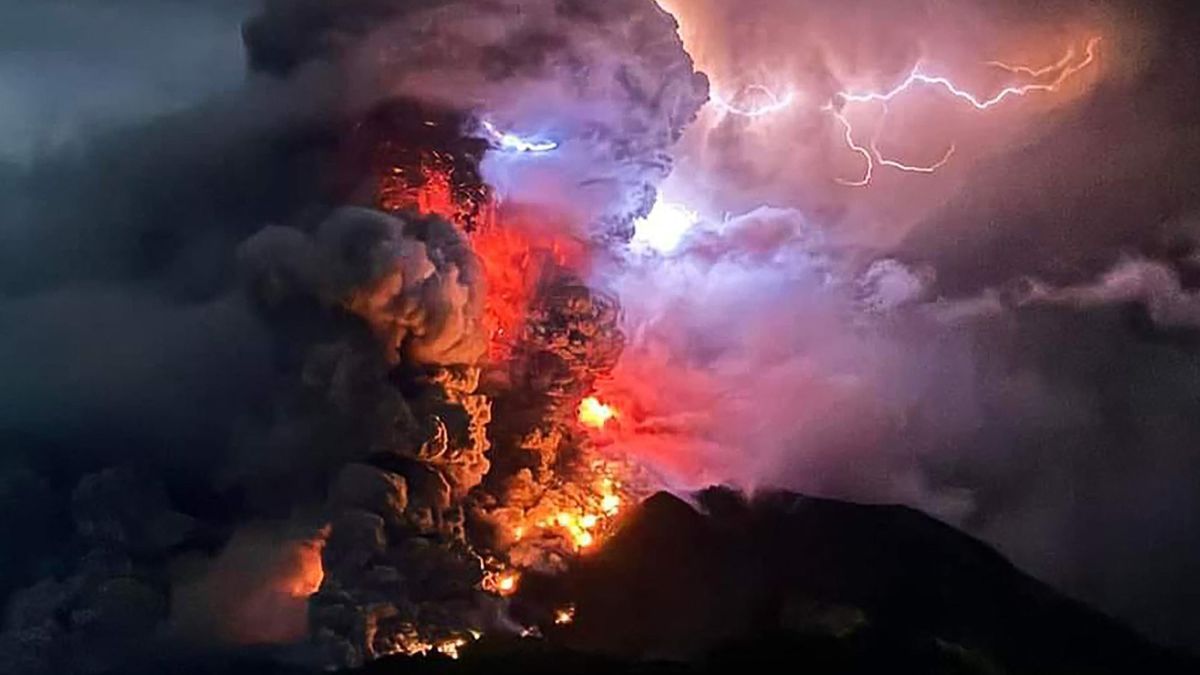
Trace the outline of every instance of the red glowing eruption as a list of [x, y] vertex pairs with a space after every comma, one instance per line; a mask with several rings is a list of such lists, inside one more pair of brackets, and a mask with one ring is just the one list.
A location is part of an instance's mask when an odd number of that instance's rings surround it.
[[507, 360], [522, 331], [528, 311], [547, 270], [554, 268], [580, 269], [585, 259], [585, 251], [582, 242], [551, 231], [570, 231], [566, 228], [534, 227], [518, 209], [500, 209], [487, 187], [461, 186], [456, 183], [453, 160], [440, 153], [430, 153], [421, 157], [419, 170], [394, 167], [383, 179], [380, 191], [381, 206], [388, 211], [414, 210], [422, 214], [440, 216], [458, 225], [470, 237], [472, 249], [481, 261], [486, 287], [484, 321], [489, 337], [489, 358], [494, 363]]

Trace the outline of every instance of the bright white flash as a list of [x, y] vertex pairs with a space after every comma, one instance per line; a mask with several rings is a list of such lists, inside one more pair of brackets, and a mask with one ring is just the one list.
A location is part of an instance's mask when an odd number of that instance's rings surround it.
[[483, 128], [501, 150], [508, 152], [521, 153], [544, 153], [552, 151], [560, 147], [557, 142], [549, 140], [527, 138], [516, 134], [501, 131], [490, 121], [485, 120], [481, 122]]
[[648, 215], [635, 221], [634, 244], [646, 247], [661, 253], [670, 253], [678, 247], [689, 230], [698, 224], [700, 220], [698, 213], [678, 204], [666, 202], [659, 198]]
[[[710, 95], [713, 104], [720, 110], [726, 114], [752, 118], [768, 116], [791, 107], [795, 99], [795, 93], [789, 90], [781, 95], [766, 86], [756, 84], [745, 86], [739, 96], [734, 99], [727, 99], [714, 89]], [[753, 98], [758, 100], [748, 103], [736, 101], [746, 98]]]

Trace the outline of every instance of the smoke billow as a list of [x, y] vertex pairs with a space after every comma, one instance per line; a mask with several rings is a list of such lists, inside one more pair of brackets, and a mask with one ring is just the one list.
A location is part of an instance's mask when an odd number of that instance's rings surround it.
[[[601, 390], [631, 411], [612, 441], [682, 487], [729, 479], [747, 486], [782, 486], [824, 495], [915, 504], [984, 537], [1037, 574], [1169, 641], [1196, 642], [1179, 588], [1195, 588], [1188, 572], [1200, 555], [1191, 527], [1198, 503], [1187, 476], [1196, 472], [1195, 373], [1196, 192], [1184, 178], [1196, 165], [1200, 109], [1180, 96], [1197, 72], [1196, 48], [1185, 35], [1198, 17], [1184, 8], [1106, 3], [1021, 3], [1000, 8], [908, 2], [868, 7], [864, 4], [663, 2], [681, 20], [684, 42], [726, 106], [754, 109], [793, 94], [790, 106], [757, 117], [710, 105], [685, 137], [661, 199], [698, 211], [697, 222], [670, 253], [637, 254], [596, 272], [623, 297], [630, 341], [621, 364]], [[864, 171], [825, 105], [840, 91], [889, 90], [916, 65], [986, 93], [1002, 84], [986, 62], [1049, 64], [1091, 36], [1102, 38], [1095, 62], [1053, 94], [1023, 96], [982, 112], [931, 87], [888, 104], [843, 106], [865, 145], [874, 134], [883, 154], [930, 163], [951, 143], [957, 147], [949, 162], [933, 174], [905, 173], [878, 164], [868, 187], [847, 186]], [[665, 224], [650, 217], [641, 226], [649, 232]]]
[[590, 235], [627, 240], [633, 219], [650, 211], [656, 185], [671, 171], [670, 150], [707, 95], [707, 81], [695, 71], [677, 36], [669, 31], [671, 18], [646, 3], [629, 1], [598, 3], [555, 0], [508, 0], [493, 3], [461, 2], [422, 3], [358, 2], [334, 10], [327, 2], [267, 3], [267, 10], [247, 27], [251, 62], [267, 71], [288, 73], [337, 54], [346, 81], [342, 85], [349, 105], [360, 105], [391, 94], [474, 113], [500, 130], [555, 142], [555, 153], [532, 160], [498, 153], [483, 160], [483, 175], [505, 201], [537, 206], [543, 217], [565, 219]]
[[[72, 122], [65, 151], [21, 154], [0, 170], [0, 392], [0, 524], [21, 543], [0, 552], [0, 591], [6, 599], [0, 660], [23, 672], [101, 671], [134, 656], [158, 656], [181, 645], [270, 645], [280, 657], [327, 665], [357, 664], [381, 654], [451, 648], [478, 630], [512, 630], [493, 592], [496, 552], [551, 570], [563, 560], [538, 538], [504, 542], [504, 526], [557, 513], [541, 499], [571, 435], [556, 420], [593, 385], [621, 411], [604, 440], [680, 488], [715, 481], [917, 505], [993, 541], [1025, 568], [1167, 640], [1194, 644], [1197, 493], [1197, 257], [1195, 173], [1200, 110], [1189, 88], [1200, 72], [1193, 10], [1132, 3], [1024, 2], [993, 9], [970, 3], [661, 2], [683, 25], [648, 0], [351, 0], [269, 1], [244, 27], [249, 75], [186, 87], [220, 94], [193, 104], [131, 101], [126, 127], [93, 134]], [[537, 278], [511, 369], [489, 373], [488, 267], [472, 223], [449, 222], [402, 198], [431, 158], [446, 165], [453, 198], [491, 200], [520, 236], [563, 236], [594, 264]], [[956, 146], [950, 161], [933, 175], [879, 167], [869, 187], [849, 187], [865, 170], [829, 107], [839, 91], [885, 88], [921, 64], [987, 90], [1005, 77], [987, 61], [1051, 64], [1101, 37], [1097, 61], [1054, 93], [1024, 97], [984, 114], [943, 95], [917, 96], [888, 106], [834, 107], [889, 155], [923, 163]], [[699, 217], [669, 254], [627, 248], [636, 223], [651, 212], [661, 182], [662, 202], [682, 202]], [[721, 103], [751, 107], [791, 89], [791, 106], [760, 118], [722, 112]], [[518, 137], [556, 146], [547, 153], [511, 151], [502, 139]], [[470, 219], [495, 216], [475, 202]]]
[[[73, 143], [2, 167], [5, 210], [0, 221], [0, 362], [10, 379], [0, 400], [0, 435], [6, 444], [1, 497], [7, 514], [38, 513], [12, 524], [21, 544], [5, 551], [1, 590], [8, 606], [0, 633], [0, 659], [19, 672], [101, 672], [138, 658], [159, 659], [190, 646], [213, 650], [267, 645], [281, 658], [341, 667], [390, 653], [450, 649], [484, 630], [516, 631], [487, 585], [497, 563], [483, 547], [496, 539], [487, 524], [501, 486], [483, 483], [494, 463], [488, 429], [494, 393], [480, 385], [490, 340], [485, 313], [488, 275], [469, 237], [475, 226], [418, 203], [390, 202], [387, 190], [416, 175], [425, 190], [429, 158], [453, 157], [448, 179], [486, 215], [495, 191], [506, 207], [542, 212], [570, 238], [625, 239], [672, 164], [668, 150], [705, 100], [706, 81], [695, 73], [668, 16], [651, 3], [357, 1], [269, 2], [243, 29], [250, 71], [242, 82], [216, 81], [185, 104], [132, 106], [111, 130], [72, 133]], [[539, 336], [525, 351], [561, 364], [564, 377], [609, 365], [621, 348], [615, 309], [563, 272], [528, 311], [543, 316]], [[508, 156], [485, 122], [502, 132], [546, 137], [563, 149], [556, 157]], [[598, 357], [563, 339], [587, 323], [606, 342]]]

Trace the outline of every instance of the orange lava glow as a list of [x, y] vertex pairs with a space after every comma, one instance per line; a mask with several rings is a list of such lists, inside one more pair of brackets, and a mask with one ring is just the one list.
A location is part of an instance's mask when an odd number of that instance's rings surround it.
[[608, 422], [618, 417], [618, 413], [614, 407], [601, 402], [597, 397], [587, 397], [580, 403], [578, 411], [578, 419], [583, 425], [596, 429], [603, 429]]
[[567, 606], [556, 610], [554, 621], [556, 625], [566, 625], [571, 624], [574, 620], [576, 611], [574, 606]]
[[503, 596], [509, 596], [514, 594], [517, 590], [519, 586], [520, 577], [519, 573], [513, 570], [505, 570], [500, 572], [492, 572], [487, 574], [484, 579], [482, 585], [484, 589], [493, 593]]
[[521, 214], [510, 210], [500, 211], [488, 189], [456, 189], [451, 160], [434, 152], [423, 159], [419, 171], [397, 167], [384, 177], [380, 190], [380, 206], [389, 211], [414, 210], [425, 215], [436, 215], [451, 221], [469, 235], [472, 248], [480, 260], [487, 290], [485, 298], [484, 324], [489, 336], [489, 358], [494, 363], [507, 360], [524, 327], [524, 322], [533, 299], [547, 269], [555, 266], [578, 269], [585, 257], [583, 243], [554, 232], [569, 232], [569, 228], [551, 228], [539, 218], [537, 227]]
[[524, 322], [545, 272], [551, 266], [574, 267], [583, 256], [582, 245], [572, 240], [547, 234], [539, 234], [504, 216], [471, 234], [472, 247], [482, 264], [487, 290], [485, 298], [484, 323], [489, 335], [489, 357], [494, 362], [504, 361], [508, 358], [524, 327]]

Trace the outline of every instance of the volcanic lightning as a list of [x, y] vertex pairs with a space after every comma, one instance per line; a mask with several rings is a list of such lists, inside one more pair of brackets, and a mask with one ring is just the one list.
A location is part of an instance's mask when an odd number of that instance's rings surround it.
[[[1057, 72], [1053, 80], [1006, 86], [989, 98], [982, 98], [957, 85], [946, 76], [932, 75], [922, 72], [920, 63], [915, 65], [905, 80], [890, 90], [861, 92], [841, 91], [822, 109], [832, 114], [842, 127], [847, 147], [864, 158], [866, 165], [862, 178], [855, 180], [837, 179], [840, 184], [861, 188], [870, 184], [875, 166], [880, 165], [911, 173], [933, 173], [948, 163], [957, 148], [952, 144], [938, 161], [928, 165], [907, 164], [884, 156], [878, 146], [878, 139], [888, 112], [887, 104], [906, 92], [923, 85], [941, 88], [955, 98], [966, 102], [978, 111], [986, 111], [1010, 97], [1019, 97], [1038, 92], [1055, 92], [1073, 76], [1094, 63], [1101, 38], [1093, 37], [1087, 43], [1084, 57], [1077, 62], [1075, 49], [1071, 48], [1058, 62], [1039, 68], [991, 61], [986, 64], [1012, 73], [1039, 79]], [[883, 104], [883, 113], [875, 134], [867, 147], [855, 141], [854, 127], [844, 113], [845, 106], [852, 103], [868, 103], [873, 102]]]
[[[795, 92], [791, 91], [779, 95], [767, 86], [759, 84], [745, 86], [734, 99], [727, 99], [715, 90], [710, 95], [713, 104], [725, 113], [743, 117], [754, 118], [762, 117], [776, 113], [791, 107], [796, 98]], [[734, 101], [746, 98], [762, 99], [760, 103], [750, 104], [739, 104]]]
[[1013, 96], [1024, 96], [1032, 92], [1055, 92], [1070, 78], [1093, 63], [1096, 56], [1096, 49], [1102, 38], [1094, 37], [1087, 42], [1085, 57], [1077, 64], [1069, 65], [1074, 57], [1074, 50], [1069, 50], [1066, 56], [1056, 64], [1035, 70], [1025, 66], [1015, 66], [993, 61], [988, 64], [1015, 73], [1041, 77], [1058, 69], [1059, 74], [1050, 82], [1007, 86], [991, 97], [984, 99], [960, 87], [947, 77], [922, 73], [920, 64], [915, 65], [906, 79], [888, 92], [840, 92], [834, 97], [846, 102], [887, 102], [918, 85], [928, 85], [942, 88], [953, 96], [968, 103], [978, 110], [986, 110]]
[[[838, 92], [820, 108], [838, 123], [843, 141], [848, 149], [863, 158], [865, 166], [862, 176], [856, 179], [834, 179], [840, 184], [853, 187], [864, 187], [871, 183], [876, 165], [883, 166], [905, 172], [931, 174], [946, 165], [957, 150], [952, 143], [938, 160], [929, 164], [912, 164], [885, 156], [879, 148], [878, 140], [888, 113], [888, 104], [906, 93], [921, 87], [934, 87], [982, 112], [991, 109], [1007, 99], [1042, 92], [1056, 92], [1075, 75], [1092, 65], [1096, 60], [1101, 37], [1092, 37], [1086, 42], [1082, 58], [1073, 46], [1057, 62], [1041, 67], [1011, 64], [1001, 61], [988, 61], [984, 65], [1034, 80], [1023, 84], [1009, 84], [987, 97], [970, 91], [946, 76], [923, 72], [921, 62], [915, 64], [904, 80], [890, 89], [879, 91], [859, 91], [847, 90]], [[712, 103], [722, 114], [754, 119], [769, 116], [791, 107], [796, 100], [794, 91], [779, 94], [765, 85], [756, 84], [743, 87], [736, 97], [728, 100], [715, 92], [711, 95]], [[857, 140], [854, 125], [846, 114], [847, 105], [877, 103], [883, 105], [883, 111], [871, 140], [865, 144]], [[748, 98], [758, 102], [751, 104], [738, 102]]]
[[501, 151], [516, 153], [543, 154], [555, 150], [560, 146], [557, 142], [550, 140], [530, 138], [509, 132], [502, 131], [489, 121], [485, 120], [480, 123], [483, 129]]

